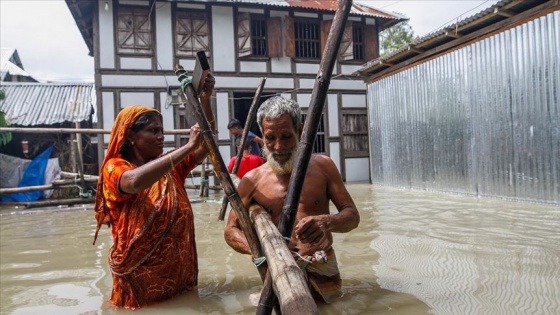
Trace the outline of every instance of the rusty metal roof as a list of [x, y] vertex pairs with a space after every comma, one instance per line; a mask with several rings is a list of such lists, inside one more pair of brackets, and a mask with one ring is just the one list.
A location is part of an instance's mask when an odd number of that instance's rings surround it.
[[80, 122], [95, 119], [94, 111], [96, 104], [94, 83], [36, 83], [2, 82], [0, 88], [5, 90], [5, 99], [0, 102], [0, 111], [6, 112], [6, 117], [10, 125], [25, 126], [30, 126], [49, 125], [67, 122]]

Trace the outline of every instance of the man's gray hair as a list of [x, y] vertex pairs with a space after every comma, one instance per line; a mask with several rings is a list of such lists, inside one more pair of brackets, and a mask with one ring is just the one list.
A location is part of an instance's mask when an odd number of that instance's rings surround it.
[[292, 119], [293, 125], [296, 132], [299, 128], [301, 123], [301, 111], [298, 103], [293, 100], [280, 96], [276, 96], [267, 100], [261, 104], [257, 113], [257, 122], [262, 133], [263, 129], [262, 123], [263, 119], [275, 119], [287, 113], [289, 114]]

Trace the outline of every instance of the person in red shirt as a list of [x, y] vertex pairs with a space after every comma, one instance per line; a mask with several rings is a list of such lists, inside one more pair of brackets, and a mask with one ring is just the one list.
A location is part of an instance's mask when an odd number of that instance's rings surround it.
[[[251, 148], [250, 141], [246, 141], [241, 162], [240, 163], [238, 169], [237, 174], [235, 174], [240, 180], [244, 175], [251, 170], [256, 168], [264, 164], [264, 159], [257, 155], [251, 154]], [[238, 156], [233, 156], [230, 160], [228, 167], [228, 171], [231, 173], [232, 172]], [[237, 143], [238, 151], [240, 148], [240, 143]]]

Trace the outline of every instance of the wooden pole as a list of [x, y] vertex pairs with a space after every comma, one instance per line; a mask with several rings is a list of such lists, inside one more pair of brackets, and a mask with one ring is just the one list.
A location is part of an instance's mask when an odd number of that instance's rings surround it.
[[[74, 134], [78, 133], [81, 134], [110, 134], [111, 130], [103, 129], [86, 129], [64, 128], [31, 128], [9, 127], [0, 127], [0, 132], [28, 133], [44, 133], [67, 134], [67, 133]], [[176, 129], [172, 130], [165, 130], [165, 135], [186, 135], [190, 134], [190, 129]]]
[[[331, 27], [313, 90], [308, 113], [298, 151], [294, 169], [291, 176], [285, 201], [282, 211], [282, 215], [279, 227], [280, 233], [285, 237], [289, 238], [291, 236], [307, 168], [311, 157], [319, 123], [329, 86], [332, 73], [337, 57], [341, 41], [348, 16], [352, 4], [352, 0], [340, 0]], [[257, 314], [270, 314], [271, 310], [260, 305], [271, 305], [274, 299], [273, 288], [264, 286], [261, 295]]]
[[280, 307], [283, 314], [319, 314], [319, 311], [310, 291], [304, 274], [295, 261], [283, 237], [276, 226], [272, 221], [269, 214], [259, 204], [253, 204], [249, 209], [252, 218], [264, 252], [268, 266], [268, 271], [271, 276], [266, 278], [274, 279], [273, 285], [278, 297]]
[[[86, 187], [84, 179], [84, 167], [83, 163], [82, 142], [82, 136], [79, 132], [75, 134], [76, 140], [76, 156], [77, 170], [79, 174], [80, 177], [81, 187], [82, 188], [81, 193], [84, 193]], [[77, 130], [81, 129], [80, 128], [80, 123], [76, 121], [75, 125]]]
[[[191, 107], [196, 120], [202, 131], [202, 135], [209, 152], [209, 157], [213, 165], [214, 171], [223, 187], [224, 191], [228, 197], [236, 214], [242, 229], [246, 237], [252, 253], [253, 259], [258, 258], [263, 256], [262, 250], [255, 231], [251, 223], [249, 215], [247, 210], [244, 206], [236, 190], [230, 177], [224, 162], [221, 156], [212, 131], [203, 111], [202, 107], [191, 82], [179, 90], [187, 97], [187, 105]], [[180, 83], [186, 78], [186, 72], [181, 65], [177, 65], [175, 71]], [[266, 266], [262, 265], [257, 269], [263, 280], [266, 276]]]
[[[266, 81], [266, 77], [262, 77], [259, 85], [257, 89], [247, 116], [246, 122], [243, 131], [241, 138], [240, 144], [240, 148], [237, 153], [236, 161], [232, 170], [233, 174], [237, 175], [240, 163], [242, 159], [243, 155], [243, 149], [247, 140], [249, 130], [254, 121], [260, 100], [260, 97]], [[228, 201], [227, 197], [224, 197], [219, 215], [219, 220], [224, 221], [225, 215], [227, 209]]]

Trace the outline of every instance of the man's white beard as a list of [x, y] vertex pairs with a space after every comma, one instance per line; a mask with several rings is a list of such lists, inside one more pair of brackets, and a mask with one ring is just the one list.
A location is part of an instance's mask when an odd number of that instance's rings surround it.
[[291, 153], [289, 160], [282, 164], [275, 160], [274, 155], [266, 146], [263, 146], [262, 153], [265, 157], [269, 165], [274, 172], [278, 175], [290, 174], [294, 167], [297, 155], [297, 150], [299, 146], [299, 140], [296, 140], [296, 144], [293, 150], [289, 153]]

